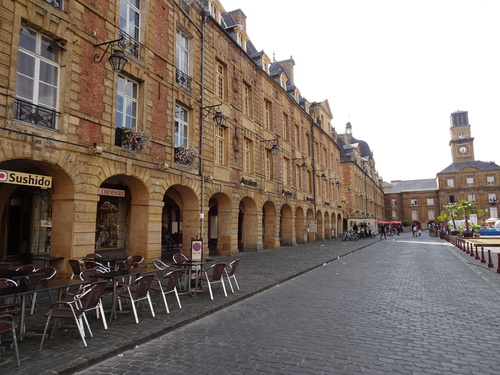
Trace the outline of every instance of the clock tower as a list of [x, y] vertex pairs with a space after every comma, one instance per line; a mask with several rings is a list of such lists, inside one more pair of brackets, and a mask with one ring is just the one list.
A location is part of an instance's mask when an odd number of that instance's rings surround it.
[[452, 160], [453, 163], [458, 162], [471, 161], [475, 161], [474, 155], [473, 144], [474, 138], [471, 136], [470, 125], [468, 121], [468, 111], [457, 111], [452, 113], [450, 119], [451, 125], [450, 129], [451, 139], [449, 143], [451, 148]]

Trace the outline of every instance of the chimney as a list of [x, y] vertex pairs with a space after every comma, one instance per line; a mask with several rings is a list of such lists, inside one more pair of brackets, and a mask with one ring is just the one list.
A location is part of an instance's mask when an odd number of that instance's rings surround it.
[[246, 33], [246, 21], [247, 17], [246, 16], [242, 11], [241, 9], [238, 9], [227, 13], [229, 13], [231, 15], [234, 20], [236, 24], [241, 25], [241, 26]]
[[278, 62], [283, 69], [288, 78], [289, 82], [294, 85], [294, 68], [295, 63], [291, 55], [290, 59]]

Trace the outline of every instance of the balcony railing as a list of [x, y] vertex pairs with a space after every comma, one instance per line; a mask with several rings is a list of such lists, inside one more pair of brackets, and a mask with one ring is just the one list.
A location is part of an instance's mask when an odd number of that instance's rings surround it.
[[125, 31], [120, 30], [119, 32], [119, 36], [124, 38], [117, 44], [121, 47], [121, 48], [133, 56], [137, 58], [141, 58], [142, 46], [138, 41], [131, 36], [124, 32]]
[[14, 118], [17, 120], [36, 125], [52, 129], [56, 129], [56, 124], [57, 116], [60, 116], [60, 112], [50, 109], [39, 106], [29, 102], [18, 99], [16, 99], [14, 103]]
[[62, 11], [63, 7], [63, 0], [43, 0], [46, 2], [52, 5], [57, 8], [61, 9]]
[[192, 78], [181, 71], [182, 70], [176, 69], [176, 82], [183, 87], [189, 89], [190, 91], [191, 87], [191, 84]]

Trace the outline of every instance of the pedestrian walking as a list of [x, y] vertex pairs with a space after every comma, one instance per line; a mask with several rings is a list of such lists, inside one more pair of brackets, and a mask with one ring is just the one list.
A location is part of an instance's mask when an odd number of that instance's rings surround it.
[[385, 240], [386, 238], [387, 240], [386, 230], [385, 226], [381, 226], [379, 229], [380, 234], [380, 238], [381, 240], [383, 236]]

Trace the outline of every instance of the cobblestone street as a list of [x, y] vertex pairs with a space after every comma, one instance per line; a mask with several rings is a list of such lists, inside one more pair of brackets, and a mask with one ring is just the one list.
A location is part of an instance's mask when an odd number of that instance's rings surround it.
[[[445, 241], [425, 236], [414, 238], [409, 234], [380, 241], [370, 240], [371, 245], [240, 302], [87, 369], [79, 374], [136, 374], [141, 373], [206, 374], [498, 374], [500, 366], [498, 346], [500, 339], [500, 276]], [[223, 296], [217, 292], [215, 298], [221, 300]], [[281, 268], [278, 261], [274, 268]]]

